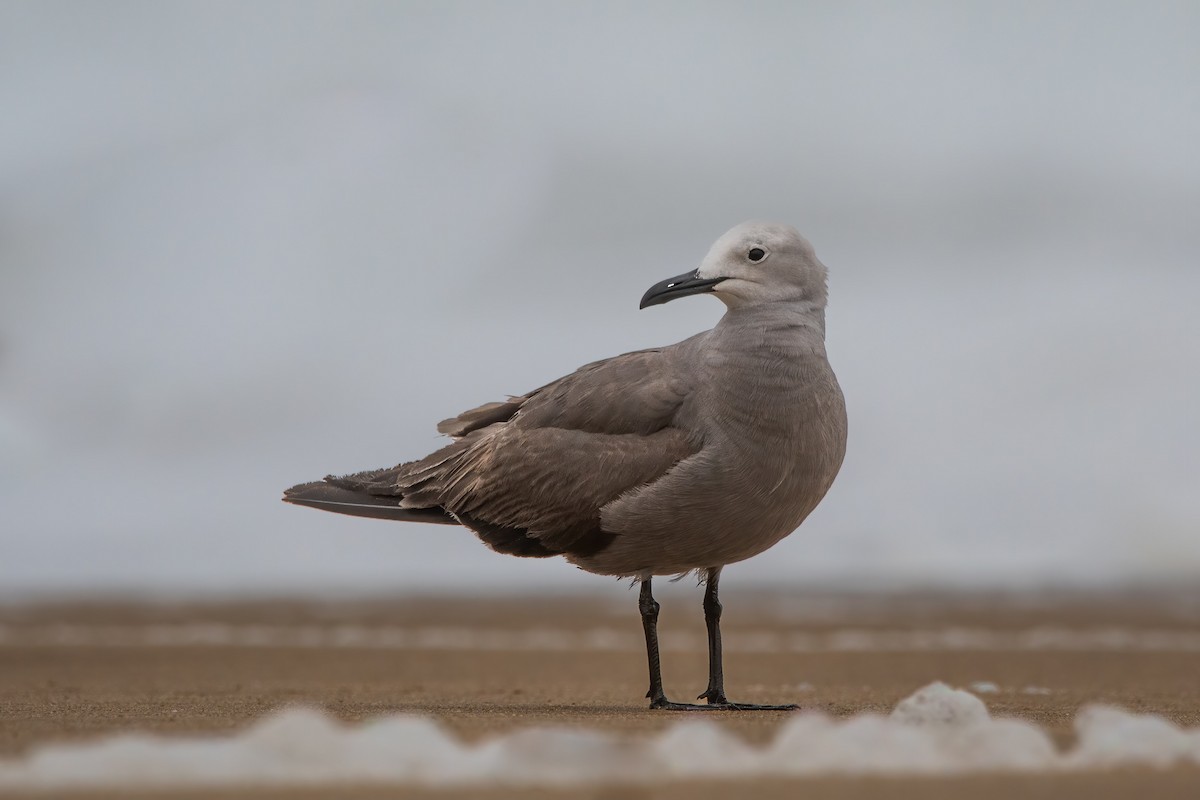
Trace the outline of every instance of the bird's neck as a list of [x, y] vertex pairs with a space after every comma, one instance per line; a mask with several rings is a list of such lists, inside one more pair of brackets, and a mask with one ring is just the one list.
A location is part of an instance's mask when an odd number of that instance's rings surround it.
[[823, 344], [825, 333], [825, 303], [820, 301], [792, 300], [748, 305], [729, 309], [717, 325], [717, 330], [730, 331], [756, 331], [784, 338], [791, 336], [806, 339], [818, 338]]

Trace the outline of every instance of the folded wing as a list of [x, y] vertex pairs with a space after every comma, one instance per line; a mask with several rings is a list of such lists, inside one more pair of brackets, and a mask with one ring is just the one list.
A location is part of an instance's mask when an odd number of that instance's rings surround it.
[[[438, 429], [457, 440], [423, 459], [394, 467], [302, 485], [303, 492], [285, 499], [303, 504], [319, 490], [330, 494], [328, 510], [394, 519], [457, 522], [472, 528], [492, 549], [520, 556], [591, 555], [605, 548], [614, 536], [600, 527], [600, 508], [621, 495], [653, 482], [697, 450], [700, 443], [676, 422], [692, 388], [676, 367], [675, 347], [640, 351], [589, 364], [565, 377], [522, 396], [472, 409], [439, 424]], [[334, 502], [358, 503], [336, 508]]]

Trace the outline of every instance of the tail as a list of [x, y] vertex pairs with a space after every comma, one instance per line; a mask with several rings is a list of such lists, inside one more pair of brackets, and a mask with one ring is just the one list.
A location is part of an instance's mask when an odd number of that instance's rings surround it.
[[440, 507], [426, 508], [400, 508], [403, 497], [395, 495], [378, 495], [341, 487], [325, 481], [319, 481], [297, 485], [284, 491], [283, 502], [349, 515], [388, 520], [451, 524], [460, 524]]

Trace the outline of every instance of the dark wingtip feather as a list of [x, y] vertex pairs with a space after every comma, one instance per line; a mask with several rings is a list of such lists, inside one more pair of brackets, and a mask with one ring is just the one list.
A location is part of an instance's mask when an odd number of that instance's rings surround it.
[[383, 496], [354, 491], [321, 481], [299, 484], [286, 490], [281, 500], [291, 504], [355, 516], [396, 521], [428, 522], [446, 524], [459, 524], [441, 508], [401, 508], [402, 497], [396, 496]]
[[289, 488], [284, 491], [282, 499], [285, 502], [292, 502], [295, 497], [303, 497], [306, 492], [322, 485], [323, 482], [318, 481], [316, 482], [309, 482], [298, 484]]

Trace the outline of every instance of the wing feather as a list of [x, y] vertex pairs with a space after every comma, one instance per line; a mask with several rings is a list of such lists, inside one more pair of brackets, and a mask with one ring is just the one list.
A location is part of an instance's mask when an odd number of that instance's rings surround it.
[[496, 549], [521, 555], [576, 553], [603, 547], [612, 537], [601, 529], [600, 509], [617, 498], [656, 481], [680, 461], [697, 452], [700, 442], [675, 422], [692, 389], [676, 366], [675, 350], [689, 342], [667, 348], [638, 351], [585, 365], [571, 374], [527, 394], [473, 408], [439, 424], [438, 429], [456, 440], [425, 458], [387, 469], [327, 480], [340, 487], [379, 496], [399, 497], [401, 509], [440, 509], [471, 528]]

